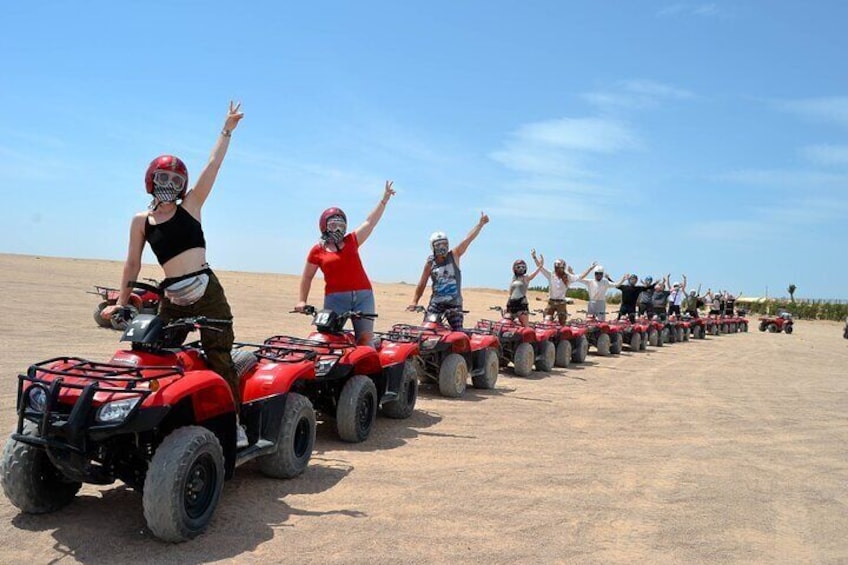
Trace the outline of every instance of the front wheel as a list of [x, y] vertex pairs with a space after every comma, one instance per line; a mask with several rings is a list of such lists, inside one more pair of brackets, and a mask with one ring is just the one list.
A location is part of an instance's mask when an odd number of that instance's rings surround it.
[[[4, 448], [0, 465], [0, 481], [5, 494], [12, 504], [25, 513], [38, 514], [53, 512], [70, 504], [81, 487], [81, 483], [69, 480], [52, 464], [45, 450], [10, 438]], [[24, 425], [24, 435], [35, 435], [36, 426], [27, 420]]]
[[652, 328], [648, 334], [648, 340], [649, 344], [653, 347], [658, 347], [659, 335], [656, 329]]
[[347, 381], [342, 389], [339, 399], [336, 415], [336, 425], [339, 436], [343, 441], [354, 443], [362, 442], [370, 435], [376, 418], [377, 406], [377, 394], [376, 387], [371, 379], [362, 375], [355, 375]]
[[308, 465], [314, 445], [316, 426], [315, 414], [312, 405], [308, 399], [298, 393], [289, 393], [286, 397], [283, 415], [276, 443], [276, 452], [258, 458], [259, 469], [265, 475], [273, 478], [284, 479], [292, 478], [302, 473]]
[[476, 375], [472, 377], [472, 381], [474, 388], [483, 389], [494, 389], [499, 375], [500, 363], [498, 352], [495, 348], [490, 347], [485, 350], [483, 367], [485, 372], [481, 375]]
[[94, 320], [99, 327], [108, 328], [112, 328], [111, 320], [103, 318], [101, 314], [103, 310], [109, 305], [109, 301], [102, 301], [94, 310], [93, 314]]
[[793, 324], [784, 324], [784, 330], [786, 334], [791, 334], [793, 331]]
[[641, 335], [640, 346], [640, 351], [645, 351], [647, 350], [648, 342], [648, 333], [646, 332], [641, 332], [640, 337]]
[[607, 333], [602, 333], [597, 337], [596, 347], [597, 353], [601, 356], [609, 356], [611, 353], [610, 349], [611, 341], [610, 337]]
[[222, 449], [217, 437], [208, 429], [197, 426], [188, 426], [177, 429], [167, 436], [157, 449], [149, 466], [143, 488], [143, 510], [148, 527], [157, 538], [170, 542], [181, 542], [195, 537], [204, 531], [209, 523], [220, 498], [224, 480], [224, 458]]
[[550, 372], [554, 366], [556, 354], [553, 342], [546, 340], [539, 343], [539, 354], [535, 361], [535, 366], [538, 371], [545, 372]]
[[418, 365], [414, 359], [410, 358], [404, 362], [402, 382], [397, 399], [387, 402], [382, 405], [382, 413], [389, 418], [398, 419], [405, 419], [410, 417], [414, 411], [418, 392]]
[[453, 398], [462, 396], [467, 386], [468, 369], [466, 360], [463, 356], [457, 353], [450, 353], [444, 360], [441, 365], [439, 372], [438, 382], [440, 393], [444, 396]]
[[566, 339], [561, 339], [559, 343], [556, 345], [555, 360], [555, 366], [558, 367], [567, 368], [572, 360], [572, 346], [570, 341]]
[[526, 377], [531, 374], [535, 356], [533, 347], [530, 343], [522, 342], [516, 348], [513, 360], [513, 365], [515, 374], [522, 377]]

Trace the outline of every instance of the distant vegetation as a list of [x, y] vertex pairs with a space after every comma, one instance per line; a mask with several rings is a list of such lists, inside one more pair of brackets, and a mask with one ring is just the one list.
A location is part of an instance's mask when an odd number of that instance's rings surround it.
[[848, 317], [848, 304], [822, 300], [802, 300], [768, 299], [770, 300], [746, 302], [741, 300], [738, 304], [752, 314], [775, 314], [780, 308], [790, 313], [797, 319], [812, 319], [841, 321]]

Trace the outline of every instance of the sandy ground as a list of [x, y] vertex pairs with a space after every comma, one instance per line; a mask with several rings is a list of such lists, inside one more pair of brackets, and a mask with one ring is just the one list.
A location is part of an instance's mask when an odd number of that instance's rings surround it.
[[[196, 540], [179, 545], [160, 544], [145, 531], [140, 496], [123, 486], [84, 487], [75, 503], [53, 515], [23, 516], [0, 495], [0, 562], [118, 562], [197, 563], [215, 561], [324, 563], [514, 563], [563, 562], [724, 563], [733, 562], [848, 563], [848, 345], [838, 324], [801, 322], [792, 336], [754, 333], [720, 337], [610, 358], [591, 357], [586, 365], [522, 379], [503, 371], [495, 391], [470, 391], [460, 400], [443, 399], [431, 385], [423, 386], [415, 415], [405, 422], [379, 418], [375, 435], [362, 445], [341, 444], [330, 425], [320, 422], [315, 454], [305, 475], [290, 481], [270, 481], [248, 465], [227, 485], [210, 530]], [[10, 431], [15, 423], [15, 375], [32, 362], [63, 353], [106, 360], [115, 349], [119, 333], [95, 327], [91, 314], [98, 298], [84, 293], [94, 284], [117, 284], [120, 263], [0, 255], [0, 286], [4, 297], [0, 330], [0, 426]], [[257, 340], [276, 332], [306, 333], [306, 317], [286, 314], [295, 300], [296, 278], [287, 276], [219, 272], [234, 310], [237, 339]], [[418, 318], [402, 311], [414, 289], [404, 285], [378, 285], [379, 327]], [[505, 301], [501, 292], [467, 291], [471, 320], [488, 315], [485, 307]], [[143, 274], [157, 276], [155, 267], [145, 267]]]

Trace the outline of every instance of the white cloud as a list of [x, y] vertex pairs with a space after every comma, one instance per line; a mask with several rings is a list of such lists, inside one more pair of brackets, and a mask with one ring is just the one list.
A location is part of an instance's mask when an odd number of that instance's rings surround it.
[[610, 90], [583, 93], [582, 98], [594, 106], [608, 110], [616, 108], [631, 109], [642, 109], [655, 107], [664, 101], [692, 99], [696, 96], [690, 91], [674, 86], [650, 80], [640, 79], [622, 81]]
[[546, 148], [558, 150], [568, 150], [605, 153], [610, 153], [638, 145], [636, 135], [626, 126], [618, 121], [601, 118], [562, 118], [522, 125], [513, 135], [513, 139], [507, 146], [520, 149]]
[[848, 127], [848, 97], [822, 97], [788, 101], [777, 102], [776, 105], [779, 109], [813, 120], [827, 122], [844, 127]]
[[814, 145], [805, 147], [801, 149], [801, 154], [808, 160], [814, 163], [822, 165], [848, 165], [848, 145], [835, 145], [823, 144], [821, 145]]
[[801, 170], [745, 169], [726, 173], [716, 176], [716, 180], [744, 184], [782, 188], [813, 189], [817, 187], [844, 187], [848, 182], [848, 175], [843, 174]]

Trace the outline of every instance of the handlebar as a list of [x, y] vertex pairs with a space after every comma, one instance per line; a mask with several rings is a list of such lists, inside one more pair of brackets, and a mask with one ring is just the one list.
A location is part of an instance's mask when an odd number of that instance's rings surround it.
[[[367, 313], [359, 311], [346, 311], [339, 314], [340, 316], [349, 318], [350, 319], [376, 319], [379, 315], [375, 313]], [[306, 305], [303, 311], [293, 310], [289, 311], [289, 313], [309, 315], [315, 316], [319, 311], [312, 305]]]

